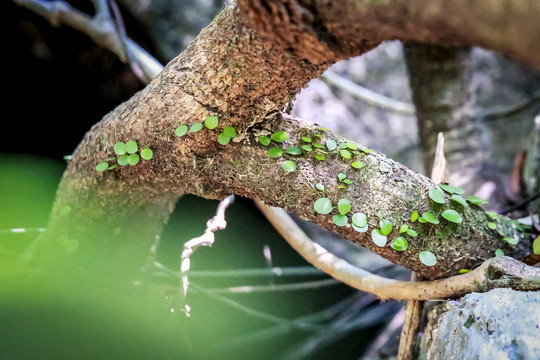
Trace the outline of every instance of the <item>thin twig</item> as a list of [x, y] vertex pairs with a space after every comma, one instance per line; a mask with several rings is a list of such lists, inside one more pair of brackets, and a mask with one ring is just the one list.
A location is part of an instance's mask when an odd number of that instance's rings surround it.
[[488, 120], [495, 120], [503, 118], [507, 118], [513, 115], [517, 114], [526, 110], [539, 101], [540, 101], [540, 90], [538, 90], [532, 94], [530, 98], [522, 101], [518, 103], [510, 105], [506, 107], [500, 108], [494, 108], [485, 110], [479, 117]]
[[320, 245], [312, 241], [298, 226], [283, 209], [270, 207], [261, 202], [255, 202], [259, 208], [287, 242], [305, 259], [313, 265], [337, 279], [356, 289], [372, 293], [382, 299], [408, 300], [413, 299], [423, 300], [440, 299], [467, 294], [474, 291], [481, 292], [497, 287], [510, 287], [517, 290], [540, 290], [540, 269], [528, 266], [519, 261], [509, 257], [498, 257], [489, 259], [472, 271], [468, 273], [437, 280], [417, 282], [400, 281], [379, 276], [354, 266], [334, 255]]
[[[233, 203], [235, 199], [234, 195], [230, 195], [219, 203], [216, 211], [216, 215], [207, 221], [206, 228], [202, 236], [190, 240], [184, 244], [184, 249], [181, 256], [181, 266], [180, 270], [182, 274], [181, 281], [183, 292], [183, 298], [185, 299], [189, 285], [188, 272], [190, 269], [190, 258], [196, 249], [202, 246], [206, 246], [209, 247], [213, 245], [215, 237], [214, 234], [215, 231], [226, 229], [227, 223], [225, 217], [225, 210]], [[184, 311], [189, 317], [189, 306], [184, 303]]]
[[296, 291], [317, 289], [329, 286], [333, 286], [341, 284], [340, 282], [332, 278], [323, 280], [300, 282], [296, 283], [282, 284], [257, 285], [251, 286], [249, 285], [236, 287], [222, 288], [207, 288], [208, 291], [215, 293], [223, 293], [246, 294], [250, 293], [273, 292]]
[[[78, 10], [63, 0], [48, 1], [42, 0], [12, 0], [18, 5], [33, 11], [43, 17], [54, 26], [64, 24], [86, 34], [96, 43], [108, 49], [123, 59], [123, 44], [108, 10], [106, 10], [106, 6], [102, 0], [94, 0], [93, 2], [96, 7], [96, 16], [92, 17]], [[130, 39], [126, 37], [125, 41], [128, 54], [128, 58], [123, 61], [130, 59], [142, 69], [142, 75], [141, 79], [145, 84], [156, 77], [163, 68], [161, 64], [147, 52]]]
[[331, 71], [326, 71], [321, 77], [322, 80], [338, 87], [348, 93], [369, 104], [382, 109], [388, 110], [406, 115], [415, 115], [415, 109], [413, 105], [381, 95], [357, 84]]

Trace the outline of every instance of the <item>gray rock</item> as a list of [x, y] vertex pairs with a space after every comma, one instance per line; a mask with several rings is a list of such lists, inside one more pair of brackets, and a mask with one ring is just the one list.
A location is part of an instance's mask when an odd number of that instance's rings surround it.
[[447, 360], [487, 359], [494, 360], [540, 360], [540, 292], [519, 292], [508, 289], [495, 289], [486, 293], [475, 293], [469, 294], [457, 301], [451, 301], [435, 306], [428, 314], [428, 323], [420, 344], [419, 359], [426, 360], [442, 359]]

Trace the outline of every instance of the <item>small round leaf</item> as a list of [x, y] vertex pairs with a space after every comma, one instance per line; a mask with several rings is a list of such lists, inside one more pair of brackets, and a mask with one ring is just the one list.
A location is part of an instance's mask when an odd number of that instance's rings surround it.
[[416, 211], [414, 211], [411, 215], [411, 222], [415, 222], [418, 218], [419, 217], [419, 213]]
[[540, 236], [537, 236], [533, 242], [533, 253], [537, 255], [540, 255]]
[[128, 155], [126, 154], [119, 156], [117, 160], [117, 164], [121, 166], [124, 166], [128, 164]]
[[311, 146], [307, 145], [302, 145], [301, 148], [303, 150], [309, 152], [313, 151], [313, 148]]
[[211, 116], [206, 118], [204, 123], [207, 128], [210, 129], [215, 129], [218, 125], [219, 121], [217, 117], [213, 116]]
[[351, 159], [352, 155], [351, 154], [348, 150], [340, 150], [340, 154], [342, 158], [347, 159]]
[[218, 136], [218, 143], [222, 145], [226, 145], [230, 142], [231, 138], [231, 137], [227, 135], [222, 132]]
[[450, 209], [443, 211], [441, 214], [442, 217], [451, 222], [456, 223], [462, 223], [463, 220], [461, 216], [457, 211]]
[[333, 140], [327, 140], [326, 143], [326, 147], [327, 147], [329, 151], [333, 151], [334, 150], [337, 148], [337, 143]]
[[287, 172], [292, 172], [296, 170], [296, 164], [292, 161], [286, 161], [282, 163], [282, 169], [286, 171]]
[[140, 153], [141, 158], [145, 160], [149, 160], [153, 158], [153, 151], [149, 148], [144, 148], [146, 149], [142, 149]]
[[315, 159], [319, 161], [323, 161], [325, 160], [325, 156], [323, 155], [322, 155], [318, 154], [320, 155], [315, 155], [314, 158]]
[[302, 136], [302, 140], [305, 142], [310, 143], [312, 142], [312, 139], [309, 137], [304, 136], [303, 138]]
[[488, 228], [492, 230], [494, 230], [498, 227], [497, 226], [496, 224], [492, 222], [488, 222]]
[[301, 149], [297, 147], [288, 147], [285, 152], [288, 154], [293, 155], [301, 155], [302, 153]]
[[324, 191], [325, 189], [324, 185], [320, 183], [317, 183], [315, 186], [316, 189], [320, 191]]
[[469, 196], [465, 199], [469, 202], [476, 205], [486, 204], [487, 202], [487, 201], [479, 197], [473, 196]]
[[435, 265], [437, 261], [436, 257], [432, 252], [428, 251], [423, 251], [419, 253], [419, 258], [421, 262], [425, 265], [430, 267]]
[[193, 124], [190, 128], [189, 131], [193, 133], [200, 131], [202, 129], [203, 125], [202, 123], [197, 123]]
[[442, 192], [439, 190], [435, 188], [430, 188], [429, 191], [429, 197], [436, 203], [440, 204], [444, 204], [445, 202], [444, 196]]
[[317, 213], [322, 214], [328, 214], [332, 211], [333, 207], [330, 199], [326, 198], [320, 198], [315, 201], [314, 205], [314, 209]]
[[412, 237], [417, 237], [418, 235], [418, 233], [414, 230], [409, 228], [406, 232], [407, 234], [408, 235]]
[[128, 141], [125, 145], [125, 151], [130, 154], [133, 154], [137, 152], [138, 150], [138, 146], [136, 142], [132, 140], [130, 141]]
[[440, 221], [439, 220], [435, 218], [433, 214], [429, 212], [425, 212], [422, 214], [422, 218], [426, 220], [428, 222], [435, 225], [440, 223]]
[[356, 169], [360, 169], [365, 166], [364, 165], [364, 164], [360, 162], [356, 161], [355, 161], [351, 163], [351, 166]]
[[368, 231], [368, 227], [367, 225], [363, 227], [360, 227], [356, 226], [353, 222], [352, 226], [355, 231], [362, 233], [364, 233]]
[[339, 181], [341, 181], [345, 179], [347, 178], [345, 177], [347, 177], [345, 173], [338, 173], [338, 175], [337, 176]]
[[285, 141], [289, 139], [289, 134], [285, 131], [276, 131], [278, 132], [274, 132], [271, 136], [271, 139], [275, 141], [280, 143]]
[[384, 247], [386, 245], [387, 241], [387, 237], [384, 235], [382, 235], [378, 229], [373, 229], [371, 233], [371, 237], [373, 241], [376, 245], [380, 247]]
[[114, 150], [115, 154], [120, 155], [126, 154], [125, 143], [121, 142], [117, 142], [114, 147]]
[[500, 249], [496, 249], [495, 254], [496, 257], [504, 256], [504, 251]]
[[134, 166], [139, 163], [140, 158], [138, 154], [131, 154], [127, 157], [128, 163], [129, 165]]
[[188, 126], [186, 125], [181, 125], [175, 130], [175, 134], [178, 136], [182, 136], [186, 134], [188, 130]]
[[351, 209], [351, 203], [346, 199], [340, 199], [337, 206], [338, 208], [339, 213], [342, 215], [346, 215]]
[[407, 232], [409, 228], [408, 225], [405, 224], [401, 226], [399, 230], [399, 233], [405, 233]]
[[95, 169], [99, 172], [103, 172], [108, 169], [109, 165], [107, 162], [100, 162], [96, 167]]
[[348, 219], [346, 215], [337, 214], [333, 216], [333, 221], [335, 225], [342, 227], [342, 226], [346, 226], [348, 222]]
[[278, 158], [282, 156], [283, 154], [283, 150], [280, 148], [276, 147], [272, 147], [268, 149], [268, 153], [270, 157], [274, 158]]
[[451, 200], [452, 200], [464, 206], [465, 207], [469, 207], [469, 205], [465, 199], [461, 196], [456, 194], [453, 194], [451, 198]]
[[265, 136], [259, 136], [258, 141], [259, 139], [259, 141], [262, 145], [266, 146], [270, 144], [271, 140], [269, 137]]
[[353, 143], [347, 143], [346, 145], [348, 149], [353, 150], [357, 150], [357, 145]]
[[466, 191], [463, 188], [449, 185], [445, 184], [439, 184], [439, 187], [446, 192], [450, 194], [454, 194], [461, 195]]
[[222, 133], [227, 136], [231, 138], [233, 138], [237, 136], [236, 131], [234, 127], [230, 126], [224, 128]]
[[407, 250], [408, 246], [408, 241], [402, 236], [400, 236], [391, 241], [390, 245], [394, 250], [399, 251], [403, 251]]
[[380, 233], [385, 236], [390, 234], [392, 230], [392, 226], [393, 227], [391, 222], [385, 219], [381, 219], [380, 222]]
[[367, 226], [367, 218], [366, 214], [359, 212], [354, 214], [353, 213], [352, 220], [353, 225], [355, 225], [360, 228]]

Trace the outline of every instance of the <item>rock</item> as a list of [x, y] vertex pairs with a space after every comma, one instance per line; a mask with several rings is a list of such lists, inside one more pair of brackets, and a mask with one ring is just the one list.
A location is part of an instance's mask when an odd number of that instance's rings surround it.
[[486, 293], [475, 293], [469, 294], [456, 301], [451, 301], [435, 306], [428, 314], [428, 323], [420, 344], [419, 359], [426, 360], [442, 359], [447, 360], [457, 359], [528, 360], [540, 360], [540, 292], [519, 292], [508, 289], [495, 289]]

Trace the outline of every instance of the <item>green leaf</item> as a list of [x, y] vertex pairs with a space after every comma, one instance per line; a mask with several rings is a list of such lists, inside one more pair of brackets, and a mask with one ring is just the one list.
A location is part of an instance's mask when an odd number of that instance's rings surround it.
[[218, 143], [222, 145], [226, 145], [230, 142], [231, 138], [231, 137], [222, 132], [218, 136]]
[[326, 198], [323, 197], [316, 200], [314, 204], [314, 209], [317, 213], [322, 214], [328, 214], [332, 211], [333, 207], [330, 199]]
[[518, 238], [506, 237], [502, 239], [508, 243], [508, 244], [513, 245], [517, 245], [519, 241], [519, 239]]
[[276, 131], [278, 132], [274, 132], [271, 136], [271, 139], [275, 141], [280, 143], [284, 142], [289, 139], [289, 134], [285, 131]]
[[496, 224], [492, 222], [488, 222], [488, 228], [492, 230], [494, 230], [498, 227], [497, 226]]
[[418, 233], [414, 230], [409, 228], [406, 232], [407, 234], [408, 235], [412, 237], [417, 237], [418, 235]]
[[108, 170], [113, 170], [114, 169], [119, 165], [115, 164], [110, 166], [106, 169]]
[[199, 122], [194, 124], [190, 127], [189, 131], [193, 133], [200, 131], [203, 128], [203, 124]]
[[539, 255], [540, 255], [540, 236], [537, 236], [533, 242], [533, 253]]
[[347, 143], [340, 143], [339, 145], [340, 149], [347, 149]]
[[316, 134], [313, 136], [320, 138], [324, 137], [320, 134]]
[[353, 222], [352, 226], [355, 231], [362, 233], [364, 233], [368, 231], [368, 227], [367, 225], [363, 227], [360, 227], [356, 226]]
[[402, 236], [400, 236], [396, 238], [390, 243], [390, 245], [394, 250], [399, 251], [403, 251], [407, 250], [408, 246], [408, 241]]
[[351, 154], [348, 150], [340, 150], [340, 154], [342, 158], [347, 159], [351, 159], [352, 155]]
[[351, 166], [356, 169], [360, 169], [365, 166], [364, 165], [364, 164], [360, 162], [356, 161], [355, 161], [351, 163]]
[[95, 169], [99, 172], [103, 172], [106, 171], [109, 166], [110, 165], [106, 162], [100, 162], [96, 167]]
[[337, 143], [333, 140], [327, 140], [326, 143], [326, 147], [327, 147], [329, 151], [333, 151], [334, 150], [337, 148]]
[[357, 145], [353, 143], [347, 143], [346, 145], [348, 149], [353, 150], [357, 150]]
[[125, 151], [130, 154], [133, 154], [137, 152], [138, 150], [138, 146], [136, 142], [132, 140], [130, 141], [128, 141], [125, 145]]
[[429, 191], [429, 197], [436, 203], [440, 204], [444, 204], [445, 202], [444, 196], [442, 192], [439, 190], [435, 188], [430, 188]]
[[348, 219], [346, 215], [337, 214], [333, 216], [333, 221], [335, 225], [342, 227], [342, 226], [346, 226], [348, 222]]
[[312, 141], [313, 140], [309, 137], [304, 137], [306, 136], [302, 137], [302, 139], [304, 142], [311, 143]]
[[291, 155], [301, 155], [302, 153], [301, 149], [297, 147], [288, 147], [285, 152]]
[[422, 217], [421, 216], [418, 220], [419, 222], [425, 224], [423, 223], [428, 223], [428, 221]]
[[149, 148], [145, 148], [141, 150], [140, 155], [144, 160], [149, 160], [153, 158], [153, 151]]
[[437, 261], [436, 257], [435, 256], [432, 252], [428, 251], [421, 251], [419, 254], [419, 258], [421, 262], [425, 265], [430, 267], [435, 265]]
[[409, 228], [408, 225], [405, 224], [401, 226], [399, 230], [399, 233], [405, 233], [407, 232]]
[[387, 241], [387, 236], [383, 235], [378, 229], [373, 229], [371, 233], [371, 237], [373, 241], [376, 245], [380, 247], [384, 247], [386, 245]]
[[465, 199], [469, 202], [476, 205], [486, 204], [487, 202], [487, 201], [479, 197], [473, 196], [469, 196]]
[[231, 138], [233, 138], [237, 136], [236, 131], [234, 127], [230, 126], [224, 128], [222, 133], [227, 136]]
[[364, 152], [367, 156], [368, 155], [372, 153], [374, 151], [371, 149], [367, 149], [368, 148], [364, 149], [360, 149], [360, 151]]
[[463, 188], [449, 185], [445, 184], [439, 184], [439, 187], [446, 192], [450, 194], [454, 194], [461, 195], [466, 191]]
[[345, 185], [339, 185], [338, 184], [337, 189], [345, 189]]
[[287, 172], [292, 172], [296, 170], [296, 164], [292, 161], [286, 161], [282, 163], [282, 169], [286, 171]]
[[456, 202], [457, 202], [465, 207], [469, 207], [468, 203], [466, 201], [462, 196], [455, 194], [454, 193], [450, 199]]
[[359, 212], [354, 214], [353, 213], [352, 220], [353, 225], [355, 225], [360, 228], [367, 226], [367, 218], [366, 214], [362, 213], [363, 212]]
[[312, 147], [307, 145], [302, 145], [301, 148], [302, 149], [305, 151], [309, 152], [313, 151]]
[[322, 131], [329, 131], [329, 129], [324, 127], [318, 126], [315, 128]]
[[134, 166], [138, 164], [140, 159], [139, 155], [137, 154], [130, 154], [127, 159], [129, 165]]
[[504, 256], [504, 251], [500, 249], [496, 249], [495, 252], [495, 256], [497, 257]]
[[[318, 149], [322, 149], [324, 147], [320, 144], [316, 143], [312, 143], [312, 145], [313, 147]], [[326, 153], [325, 151], [324, 153]]]
[[428, 222], [436, 225], [440, 223], [440, 221], [439, 220], [435, 218], [433, 214], [429, 212], [425, 212], [422, 214], [422, 218], [424, 219]]
[[217, 117], [213, 116], [212, 116], [205, 118], [205, 126], [209, 129], [215, 129], [218, 125], [219, 122]]
[[315, 154], [314, 159], [321, 161], [324, 161], [325, 160], [325, 156], [323, 155], [316, 155]]
[[324, 185], [320, 183], [317, 183], [315, 186], [316, 189], [322, 191], [326, 190], [325, 189]]
[[419, 217], [419, 213], [416, 211], [414, 211], [411, 215], [411, 222], [415, 222], [418, 218]]
[[128, 164], [128, 155], [126, 154], [119, 156], [117, 160], [117, 164], [121, 166], [124, 166]]
[[270, 144], [271, 140], [269, 137], [265, 136], [259, 136], [258, 141], [259, 139], [259, 141], [262, 145], [267, 146]]
[[337, 206], [338, 208], [339, 213], [342, 215], [346, 215], [351, 209], [351, 203], [346, 199], [340, 199]]
[[347, 178], [345, 177], [347, 177], [345, 173], [338, 173], [338, 175], [337, 176], [339, 181], [341, 181], [345, 179]]
[[188, 130], [188, 126], [186, 125], [181, 125], [175, 130], [175, 134], [178, 136], [182, 136], [186, 134]]
[[450, 209], [443, 211], [441, 214], [442, 217], [451, 222], [456, 223], [462, 223], [463, 220], [461, 216], [457, 211]]
[[381, 219], [379, 224], [380, 226], [380, 233], [384, 236], [389, 235], [391, 232], [393, 227], [391, 222], [385, 219]]
[[343, 183], [348, 184], [352, 184], [353, 182], [353, 181], [349, 179], [345, 179], [344, 178]]
[[283, 154], [283, 150], [280, 148], [276, 147], [272, 147], [268, 149], [268, 153], [270, 157], [275, 158], [281, 157]]
[[121, 142], [117, 142], [114, 146], [114, 150], [115, 154], [120, 155], [126, 154], [125, 143]]
[[459, 272], [459, 274], [465, 274], [470, 272], [472, 270], [468, 269], [461, 269], [457, 272]]

